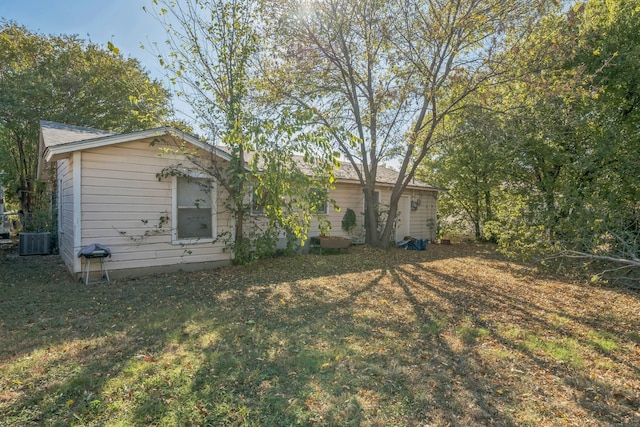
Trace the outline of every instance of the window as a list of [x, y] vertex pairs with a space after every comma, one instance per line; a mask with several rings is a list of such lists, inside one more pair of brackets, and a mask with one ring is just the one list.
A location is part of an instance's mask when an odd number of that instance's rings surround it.
[[260, 216], [264, 215], [264, 211], [265, 195], [264, 193], [256, 189], [252, 189], [251, 196], [251, 209], [250, 214], [254, 216]]
[[200, 241], [214, 238], [216, 231], [216, 219], [215, 210], [216, 190], [214, 182], [209, 179], [194, 177], [184, 177], [180, 176], [174, 178], [174, 211], [175, 225], [173, 229], [173, 240], [182, 242], [187, 241]]
[[320, 190], [316, 189], [313, 189], [313, 197], [316, 202], [312, 207], [312, 212], [318, 214], [327, 214], [328, 210], [327, 195], [325, 191]]

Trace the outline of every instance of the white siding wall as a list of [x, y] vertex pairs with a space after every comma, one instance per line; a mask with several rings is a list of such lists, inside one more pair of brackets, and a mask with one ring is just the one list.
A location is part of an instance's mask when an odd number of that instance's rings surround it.
[[427, 239], [433, 242], [436, 236], [437, 202], [437, 191], [408, 190], [406, 194], [410, 194], [412, 200], [420, 200], [420, 204], [415, 211], [411, 210], [411, 236], [418, 239]]
[[[363, 193], [359, 184], [338, 182], [335, 189], [329, 192], [329, 198], [335, 200], [339, 211], [334, 208], [333, 204], [329, 203], [326, 215], [320, 215], [330, 223], [331, 228], [328, 232], [329, 235], [349, 238], [358, 245], [365, 242]], [[410, 211], [410, 234], [413, 238], [435, 241], [435, 235], [437, 191], [409, 189], [404, 192], [412, 200], [421, 200], [418, 209]], [[247, 232], [266, 229], [268, 223], [264, 217], [247, 215], [245, 230]], [[342, 218], [349, 207], [356, 213], [356, 226], [349, 232], [342, 230]], [[380, 192], [380, 203], [388, 204], [391, 193], [391, 189], [385, 186], [381, 186], [376, 189]], [[321, 233], [319, 220], [314, 216], [310, 224], [309, 237], [317, 236]], [[282, 241], [278, 247], [285, 247], [284, 236]], [[249, 203], [248, 196], [244, 202]]]
[[[329, 197], [335, 200], [340, 209], [339, 213], [329, 204], [327, 217], [332, 226], [329, 235], [353, 238], [355, 243], [364, 243], [363, 193], [359, 185], [350, 183], [337, 183], [335, 189], [331, 191]], [[410, 233], [413, 238], [435, 240], [435, 229], [437, 209], [437, 191], [407, 189], [404, 194], [409, 196], [411, 200], [421, 199], [417, 210], [410, 212]], [[349, 234], [342, 229], [342, 219], [348, 207], [356, 212], [357, 224]], [[382, 186], [377, 189], [380, 193], [380, 203], [388, 204], [391, 193], [391, 189]], [[319, 234], [318, 220], [313, 219], [311, 226], [309, 236], [314, 236]]]
[[59, 208], [59, 220], [58, 241], [60, 256], [70, 270], [73, 271], [73, 267], [75, 259], [74, 248], [74, 198], [73, 175], [73, 160], [71, 158], [57, 161], [57, 174], [59, 181], [58, 187], [60, 207]]
[[[161, 143], [150, 146], [148, 141], [138, 141], [83, 151], [82, 156], [82, 246], [100, 242], [112, 250], [112, 258], [108, 259], [110, 270], [163, 266], [192, 263], [228, 261], [231, 257], [228, 251], [224, 252], [224, 243], [197, 243], [185, 245], [173, 244], [171, 239], [172, 207], [171, 178], [159, 180], [156, 175], [165, 167], [174, 166], [179, 162], [188, 165], [188, 161], [169, 154], [161, 155]], [[218, 232], [229, 231], [231, 223], [229, 212], [217, 211]], [[223, 209], [225, 204], [219, 191], [217, 206]]]
[[[357, 243], [361, 243], [364, 241], [363, 220], [362, 214], [363, 210], [362, 202], [363, 198], [362, 190], [358, 184], [342, 183], [336, 183], [336, 188], [329, 192], [329, 199], [335, 200], [337, 206], [340, 210], [338, 212], [330, 202], [325, 217], [331, 225], [330, 235], [351, 238]], [[357, 223], [351, 232], [347, 232], [342, 229], [342, 220], [348, 208], [352, 209], [355, 212]], [[310, 227], [309, 236], [316, 236], [320, 234], [319, 221], [313, 217]]]

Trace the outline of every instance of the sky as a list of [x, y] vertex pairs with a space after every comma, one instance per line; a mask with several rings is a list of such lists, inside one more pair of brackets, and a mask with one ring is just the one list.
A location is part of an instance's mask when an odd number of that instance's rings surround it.
[[147, 49], [141, 49], [139, 45], [151, 46], [152, 42], [157, 42], [160, 47], [164, 44], [165, 32], [159, 23], [148, 13], [143, 10], [143, 6], [151, 8], [152, 0], [0, 0], [0, 17], [17, 23], [24, 26], [33, 32], [50, 35], [57, 35], [61, 34], [76, 35], [83, 39], [88, 40], [106, 49], [109, 41], [113, 43], [125, 57], [137, 58], [143, 67], [155, 78], [164, 82], [168, 88], [163, 71], [154, 55]]
[[143, 6], [151, 7], [152, 0], [0, 0], [0, 17], [13, 21], [26, 27], [32, 31], [45, 34], [63, 34], [76, 35], [106, 48], [107, 42], [111, 41], [126, 56], [131, 56], [139, 59], [144, 67], [153, 72], [160, 72], [160, 68], [151, 52], [139, 48], [141, 44], [148, 46], [152, 40], [162, 44], [165, 39], [164, 31], [151, 15], [143, 10]]

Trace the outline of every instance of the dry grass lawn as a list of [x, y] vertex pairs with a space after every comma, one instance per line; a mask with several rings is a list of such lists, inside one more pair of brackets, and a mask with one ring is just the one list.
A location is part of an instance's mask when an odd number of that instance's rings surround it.
[[524, 426], [570, 426], [640, 425], [640, 292], [543, 275], [530, 267], [504, 260], [488, 245], [433, 246], [422, 252], [394, 250], [387, 252], [358, 247], [345, 254], [312, 255], [266, 260], [248, 268], [234, 267], [196, 273], [177, 273], [84, 286], [70, 279], [57, 257], [0, 258], [0, 425], [197, 425]]

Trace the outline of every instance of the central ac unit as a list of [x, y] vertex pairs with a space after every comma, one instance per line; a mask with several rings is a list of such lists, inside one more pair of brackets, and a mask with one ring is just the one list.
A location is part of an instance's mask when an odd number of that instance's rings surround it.
[[36, 233], [26, 232], [28, 233], [21, 232], [19, 235], [19, 252], [20, 256], [31, 255], [46, 255], [51, 253], [51, 232], [40, 232]]

